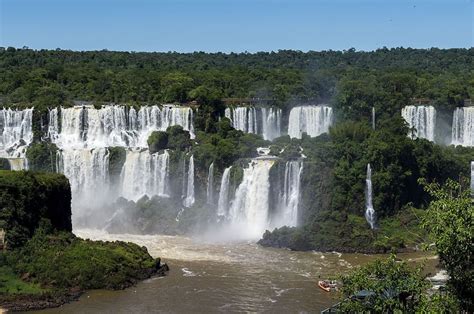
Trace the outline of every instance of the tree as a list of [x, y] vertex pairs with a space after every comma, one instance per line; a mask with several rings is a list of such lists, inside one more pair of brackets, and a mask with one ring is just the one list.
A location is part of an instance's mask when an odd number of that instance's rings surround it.
[[443, 187], [436, 183], [427, 184], [425, 180], [419, 180], [425, 187], [425, 189], [433, 198], [423, 221], [423, 225], [430, 233], [434, 241], [438, 255], [443, 265], [446, 269], [450, 277], [448, 282], [454, 293], [458, 298], [464, 310], [471, 312], [474, 310], [474, 304], [472, 298], [474, 294], [474, 268], [473, 261], [474, 245], [473, 241], [474, 237], [474, 204], [469, 194], [470, 192], [468, 188], [464, 188], [461, 184], [452, 180], [448, 180]]
[[[413, 269], [405, 262], [397, 262], [395, 255], [391, 255], [387, 260], [377, 260], [364, 266], [345, 276], [341, 277], [342, 283], [342, 287], [341, 292], [345, 299], [341, 304], [343, 311], [348, 311], [365, 312], [363, 311], [389, 312], [400, 310], [405, 312], [414, 310], [422, 293], [427, 287], [427, 283], [421, 273], [422, 268], [420, 267]], [[361, 295], [363, 290], [366, 296], [363, 300]]]
[[422, 265], [415, 268], [411, 267], [404, 261], [397, 261], [396, 256], [393, 254], [385, 260], [376, 260], [354, 271], [347, 275], [341, 277], [342, 283], [341, 293], [344, 299], [339, 305], [339, 309], [344, 312], [359, 313], [363, 312], [388, 313], [398, 312], [407, 313], [430, 313], [434, 312], [443, 313], [450, 313], [457, 312], [459, 305], [453, 296], [448, 293], [428, 293], [429, 283], [422, 274]]

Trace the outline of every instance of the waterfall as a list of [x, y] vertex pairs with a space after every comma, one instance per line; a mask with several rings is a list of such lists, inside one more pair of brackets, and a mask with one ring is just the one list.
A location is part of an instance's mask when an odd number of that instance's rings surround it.
[[272, 140], [276, 138], [281, 136], [281, 109], [273, 108], [261, 108], [262, 116], [262, 135], [265, 140]]
[[413, 139], [418, 138], [423, 138], [434, 142], [435, 133], [436, 115], [436, 109], [432, 106], [415, 106], [411, 105], [403, 108], [402, 111], [402, 116], [408, 124], [410, 129], [414, 129], [415, 130], [410, 130], [409, 137]]
[[280, 220], [277, 226], [287, 225], [288, 226], [296, 226], [298, 218], [298, 209], [300, 194], [300, 182], [301, 176], [303, 169], [303, 161], [287, 161], [285, 165], [285, 172], [284, 176], [283, 189], [280, 195], [280, 217], [276, 220]]
[[166, 149], [162, 154], [157, 153], [151, 154], [146, 150], [127, 150], [126, 157], [121, 176], [121, 196], [135, 201], [146, 195], [150, 197], [157, 195], [163, 197], [169, 197], [169, 154]]
[[58, 142], [59, 132], [60, 132], [59, 127], [59, 112], [58, 108], [54, 108], [52, 109], [48, 109], [48, 125], [47, 138], [51, 140], [50, 141], [54, 143]]
[[474, 161], [471, 161], [471, 180], [470, 184], [471, 188], [471, 194], [474, 198]]
[[243, 180], [238, 187], [234, 198], [230, 207], [229, 214], [232, 225], [239, 227], [242, 236], [250, 238], [259, 238], [268, 226], [269, 197], [270, 189], [269, 172], [275, 160], [263, 159], [253, 159], [250, 163], [248, 167], [243, 170]]
[[162, 107], [156, 106], [145, 106], [140, 108], [138, 112], [133, 108], [116, 105], [107, 105], [97, 109], [91, 106], [78, 106], [70, 108], [61, 108], [61, 124], [58, 123], [58, 112], [56, 108], [49, 111], [49, 120], [48, 133], [53, 142], [62, 148], [94, 148], [118, 146], [123, 147], [147, 147], [147, 140], [152, 131], [165, 131], [169, 126], [180, 125], [191, 134], [191, 138], [194, 138], [193, 114], [192, 108], [167, 105]]
[[229, 191], [230, 177], [230, 173], [232, 166], [230, 166], [224, 170], [221, 181], [219, 194], [217, 215], [220, 216], [226, 216], [227, 214], [229, 202]]
[[289, 117], [288, 133], [291, 138], [302, 138], [302, 133], [306, 132], [309, 136], [314, 137], [327, 132], [332, 123], [333, 116], [333, 112], [332, 108], [324, 105], [317, 106], [298, 106], [291, 109]]
[[187, 180], [186, 197], [184, 200], [183, 205], [186, 207], [190, 207], [194, 204], [195, 200], [194, 189], [194, 158], [195, 157], [191, 156], [189, 161], [188, 172]]
[[108, 193], [107, 189], [109, 185], [109, 151], [105, 148], [90, 149], [63, 150], [57, 151], [57, 168], [59, 172], [64, 174], [69, 180], [71, 185], [72, 199], [73, 208], [82, 207], [88, 208], [100, 206], [102, 201], [106, 201], [106, 197]]
[[27, 146], [32, 142], [33, 138], [32, 126], [33, 108], [18, 110], [6, 109], [4, 108], [0, 110], [0, 157], [7, 158], [24, 158], [26, 153]]
[[464, 107], [462, 108], [456, 108], [453, 115], [452, 132], [452, 144], [456, 145], [469, 146], [474, 146], [474, 107]]
[[213, 205], [214, 203], [214, 163], [210, 163], [212, 164], [209, 166], [207, 182], [207, 204]]
[[225, 117], [229, 118], [233, 127], [238, 130], [248, 133], [252, 133], [262, 135], [265, 140], [272, 140], [281, 135], [281, 109], [275, 108], [269, 108], [261, 107], [263, 108], [247, 107], [236, 107], [234, 108], [226, 108], [225, 113]]
[[372, 128], [374, 131], [376, 126], [375, 115], [375, 107], [372, 107]]
[[11, 170], [17, 171], [24, 170], [28, 170], [28, 163], [26, 158], [7, 158], [9, 165]]
[[376, 220], [375, 209], [374, 211], [372, 200], [372, 191], [371, 168], [369, 163], [367, 166], [366, 188], [366, 208], [365, 217], [367, 221], [370, 225], [371, 229], [374, 229]]

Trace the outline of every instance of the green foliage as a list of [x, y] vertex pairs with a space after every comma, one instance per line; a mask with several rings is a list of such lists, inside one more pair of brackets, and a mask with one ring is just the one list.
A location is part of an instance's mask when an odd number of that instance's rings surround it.
[[166, 132], [168, 135], [168, 143], [167, 148], [178, 150], [184, 150], [192, 145], [189, 132], [184, 130], [182, 126], [178, 125], [174, 125], [176, 126], [169, 126]]
[[0, 158], [0, 170], [11, 170], [10, 167], [11, 169], [8, 159], [4, 158]]
[[41, 288], [39, 284], [25, 282], [20, 279], [17, 274], [14, 273], [12, 268], [8, 266], [0, 266], [0, 298], [2, 294], [39, 294], [44, 292], [45, 290]]
[[198, 132], [196, 138], [199, 145], [193, 146], [193, 152], [199, 165], [206, 169], [214, 161], [219, 170], [228, 167], [240, 158], [248, 158], [256, 156], [256, 147], [267, 146], [270, 142], [263, 140], [260, 136], [253, 134], [247, 134], [235, 129], [231, 127], [229, 119], [224, 118], [216, 124], [217, 129], [215, 133], [210, 133]]
[[[418, 302], [423, 292], [427, 289], [428, 285], [421, 273], [422, 268], [411, 269], [405, 261], [397, 262], [395, 255], [391, 255], [387, 260], [377, 260], [366, 265], [340, 278], [342, 282], [341, 293], [344, 299], [341, 303], [340, 309], [345, 312], [371, 312], [384, 313], [396, 311], [405, 312], [413, 312], [418, 309]], [[363, 290], [368, 291], [368, 295], [363, 301], [353, 296]]]
[[7, 256], [8, 262], [17, 274], [28, 274], [29, 282], [40, 284], [45, 287], [54, 287], [54, 289], [63, 289], [75, 287], [82, 289], [119, 289], [129, 286], [138, 280], [149, 277], [159, 264], [159, 260], [154, 260], [148, 253], [146, 249], [135, 244], [116, 241], [110, 242], [83, 240], [68, 232], [50, 233], [43, 229], [38, 229], [34, 236], [22, 247], [11, 252]]
[[460, 301], [463, 308], [468, 312], [472, 312], [474, 308], [472, 297], [474, 294], [474, 270], [472, 258], [474, 251], [474, 204], [469, 194], [469, 189], [454, 181], [448, 180], [443, 187], [436, 183], [427, 184], [425, 180], [421, 180], [424, 185], [426, 190], [433, 198], [423, 222], [423, 226], [430, 232], [436, 246], [436, 250], [444, 267], [445, 267], [450, 277], [449, 282], [452, 287], [455, 294]]
[[28, 161], [28, 165], [30, 170], [34, 171], [55, 172], [56, 170], [56, 154], [58, 149], [56, 145], [48, 142], [38, 142], [36, 143], [32, 143], [28, 148], [26, 153], [26, 157]]
[[148, 147], [151, 154], [155, 153], [168, 147], [168, 133], [161, 131], [153, 131], [147, 140]]
[[457, 106], [465, 98], [474, 97], [471, 58], [473, 49], [426, 49], [385, 48], [370, 52], [356, 51], [352, 49], [345, 51], [306, 52], [283, 50], [277, 52], [241, 53], [138, 53], [102, 51], [78, 52], [63, 50], [46, 50], [16, 49], [0, 50], [0, 68], [5, 69], [0, 75], [0, 94], [10, 103], [34, 103], [36, 109], [67, 104], [76, 99], [122, 103], [166, 103], [195, 101], [217, 107], [216, 99], [239, 97], [250, 97], [264, 99], [277, 106], [285, 107], [293, 100], [304, 102], [328, 101], [332, 99], [340, 115], [346, 118], [370, 117], [370, 108], [375, 105], [377, 112], [396, 113], [402, 104], [409, 103], [413, 97], [432, 98], [435, 104], [445, 107]]
[[33, 234], [42, 219], [47, 219], [51, 220], [53, 227], [59, 230], [71, 231], [71, 193], [69, 182], [65, 176], [59, 174], [10, 171], [1, 170], [0, 173], [0, 227], [6, 229], [6, 240], [8, 248], [15, 248], [24, 244]]

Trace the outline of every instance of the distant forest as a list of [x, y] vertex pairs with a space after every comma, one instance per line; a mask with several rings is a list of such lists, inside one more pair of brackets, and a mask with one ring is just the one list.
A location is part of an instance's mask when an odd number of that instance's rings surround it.
[[10, 47], [0, 49], [0, 97], [4, 104], [32, 104], [38, 107], [70, 104], [72, 100], [124, 103], [186, 103], [192, 101], [211, 103], [227, 98], [247, 98], [264, 99], [271, 104], [285, 109], [293, 104], [323, 102], [331, 104], [345, 113], [346, 118], [367, 114], [370, 106], [387, 113], [393, 113], [416, 98], [425, 98], [439, 108], [450, 109], [463, 104], [464, 99], [474, 98], [474, 49], [435, 49], [385, 48], [370, 52], [363, 52], [352, 49], [341, 51], [306, 52], [287, 50], [275, 52], [243, 53], [159, 53], [99, 51], [79, 52], [64, 50], [47, 50], [17, 49]]

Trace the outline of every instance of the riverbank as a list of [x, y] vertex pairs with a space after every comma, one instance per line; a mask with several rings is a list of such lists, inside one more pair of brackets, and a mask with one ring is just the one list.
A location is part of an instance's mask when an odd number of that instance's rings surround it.
[[[312, 313], [319, 311], [337, 302], [337, 294], [322, 291], [317, 285], [318, 278], [324, 279], [348, 272], [375, 259], [387, 257], [384, 255], [347, 254], [336, 252], [325, 253], [317, 252], [304, 252], [262, 247], [254, 242], [220, 242], [215, 239], [199, 239], [180, 236], [115, 234], [92, 230], [76, 230], [77, 234], [83, 238], [106, 241], [125, 240], [146, 246], [152, 256], [163, 256], [173, 267], [167, 276], [145, 280], [131, 288], [117, 291], [103, 290], [88, 291], [82, 295], [79, 301], [38, 313], [105, 313], [134, 312], [146, 313], [156, 311], [178, 313], [196, 312], [196, 304], [199, 304], [199, 312], [206, 313], [229, 312], [260, 312], [283, 313], [305, 312]], [[424, 252], [415, 253], [399, 254], [398, 258], [414, 263], [420, 263], [426, 260], [426, 271], [435, 275], [436, 258]]]
[[46, 234], [38, 233], [22, 248], [2, 254], [2, 259], [7, 266], [2, 266], [2, 282], [0, 286], [0, 306], [5, 309], [13, 311], [29, 311], [57, 307], [77, 300], [86, 291], [92, 289], [99, 289], [122, 290], [135, 285], [142, 280], [157, 276], [164, 276], [169, 269], [167, 264], [162, 264], [159, 258], [152, 258], [145, 248], [132, 243], [125, 242], [93, 241], [80, 239], [69, 233], [60, 233]]

